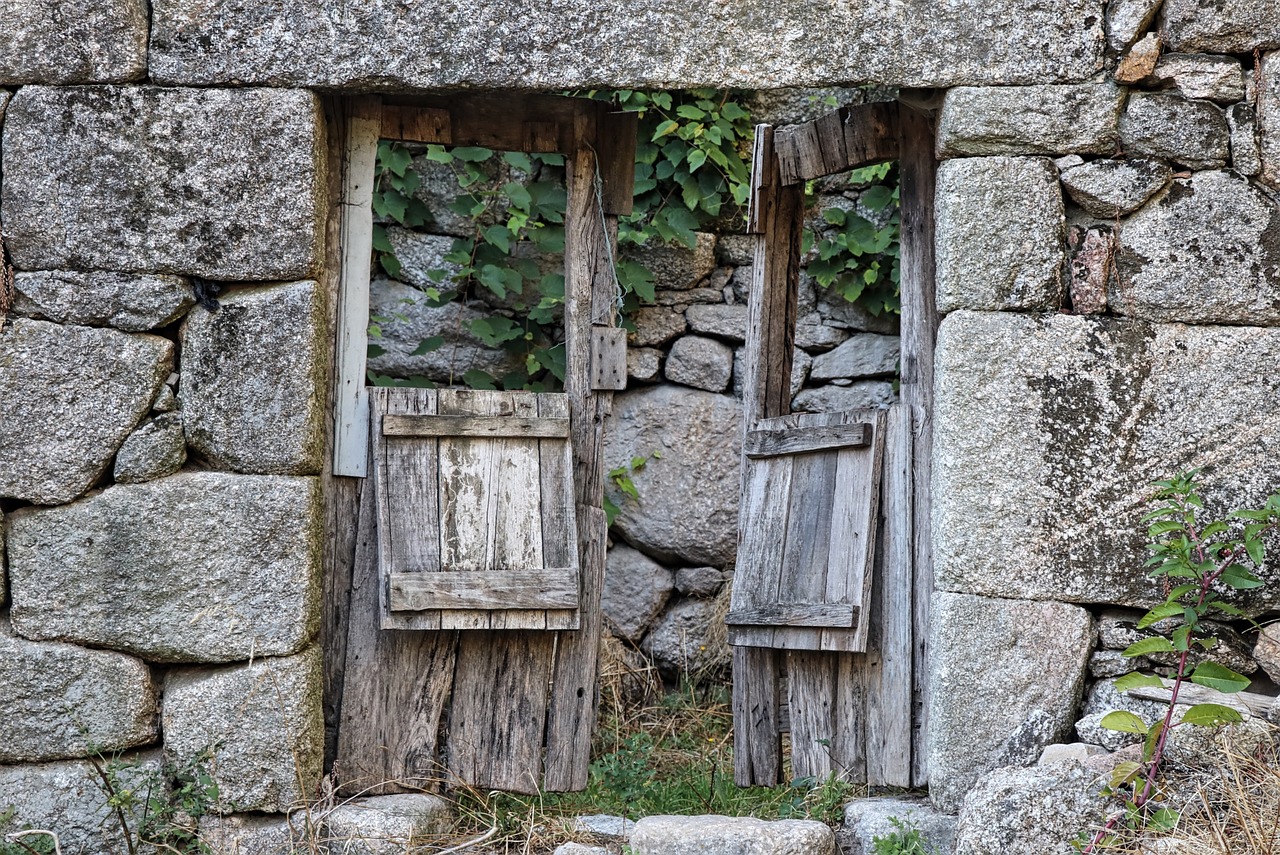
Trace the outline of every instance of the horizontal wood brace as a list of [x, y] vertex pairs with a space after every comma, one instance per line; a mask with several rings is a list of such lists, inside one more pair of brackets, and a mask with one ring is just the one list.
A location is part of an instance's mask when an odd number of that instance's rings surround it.
[[774, 146], [777, 154], [781, 184], [789, 185], [899, 158], [901, 148], [898, 125], [898, 106], [896, 102], [877, 102], [844, 107], [805, 123], [779, 128], [774, 133]]
[[872, 425], [867, 423], [749, 431], [745, 441], [745, 453], [748, 458], [758, 458], [806, 453], [848, 447], [866, 447], [871, 445], [873, 430]]
[[732, 611], [726, 616], [726, 623], [730, 625], [763, 626], [790, 626], [844, 628], [851, 627], [859, 611], [856, 606], [840, 604], [773, 604]]
[[389, 580], [389, 607], [392, 612], [471, 609], [482, 610], [521, 609], [576, 609], [579, 602], [579, 572], [577, 568], [536, 568], [532, 569], [489, 571], [454, 571], [391, 574]]
[[431, 415], [401, 415], [387, 414], [382, 417], [382, 435], [387, 436], [417, 437], [543, 438], [566, 439], [570, 436], [570, 419], [550, 418], [531, 418], [508, 416], [453, 416]]

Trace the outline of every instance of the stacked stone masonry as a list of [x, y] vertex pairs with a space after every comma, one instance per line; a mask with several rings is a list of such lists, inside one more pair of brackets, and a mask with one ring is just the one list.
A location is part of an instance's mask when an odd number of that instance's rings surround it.
[[[1125, 750], [1096, 726], [1104, 706], [1131, 704], [1107, 683], [1131, 668], [1168, 669], [1168, 663], [1118, 657], [1139, 610], [1160, 596], [1141, 576], [1140, 515], [1149, 480], [1203, 465], [1209, 501], [1222, 509], [1252, 503], [1280, 487], [1275, 415], [1280, 393], [1280, 8], [1274, 0], [1002, 0], [889, 4], [564, 3], [518, 16], [498, 0], [477, 5], [274, 3], [13, 0], [0, 11], [0, 234], [17, 274], [0, 323], [0, 813], [13, 804], [19, 826], [57, 827], [64, 852], [99, 853], [120, 847], [89, 757], [122, 751], [120, 780], [146, 786], [163, 778], [165, 764], [212, 762], [222, 771], [219, 829], [270, 851], [293, 833], [281, 816], [313, 796], [323, 768], [319, 632], [324, 401], [331, 361], [325, 235], [330, 172], [325, 111], [345, 92], [718, 85], [758, 89], [857, 84], [938, 88], [938, 373], [936, 390], [934, 679], [930, 761], [935, 805], [958, 813], [957, 853], [1037, 853], [1056, 849], [1094, 816], [1099, 778], [1119, 756], [1067, 742]], [[749, 239], [705, 234], [692, 251], [652, 251], [660, 298], [639, 313], [627, 364], [633, 387], [615, 400], [607, 465], [660, 451], [633, 479], [645, 501], [622, 507], [605, 595], [611, 629], [669, 668], [724, 669], [720, 615], [734, 559], [744, 302], [751, 261]], [[895, 329], [832, 299], [803, 279], [794, 405], [815, 410], [891, 402]], [[1257, 676], [1256, 690], [1275, 694], [1276, 655], [1226, 626], [1209, 656]], [[975, 674], [999, 674], [1009, 704], [997, 714], [974, 709]], [[456, 304], [429, 323], [456, 330], [479, 310]], [[1271, 585], [1243, 602], [1255, 617], [1280, 608]], [[458, 340], [468, 362], [498, 372], [500, 356]], [[403, 283], [378, 282], [374, 305], [412, 295]], [[824, 204], [856, 204], [856, 188], [823, 187]], [[448, 234], [412, 238], [427, 264]], [[384, 372], [430, 373], [448, 367], [386, 362]], [[991, 643], [961, 643], [977, 622]], [[1029, 793], [1058, 793], [1051, 812]]]

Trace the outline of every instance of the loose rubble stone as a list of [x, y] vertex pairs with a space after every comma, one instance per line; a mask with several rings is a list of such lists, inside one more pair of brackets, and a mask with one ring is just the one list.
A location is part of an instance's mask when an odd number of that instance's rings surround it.
[[57, 508], [17, 510], [6, 517], [13, 627], [21, 636], [38, 640], [58, 639], [124, 651], [155, 661], [229, 661], [297, 652], [312, 638], [318, 621], [320, 491], [315, 478], [275, 476], [240, 476], [209, 472], [186, 472], [144, 484], [114, 486], [91, 498]]
[[792, 400], [792, 409], [796, 412], [838, 412], [851, 409], [874, 408], [887, 407], [896, 402], [897, 398], [890, 381], [857, 381], [848, 386], [837, 386], [831, 385], [801, 390]]
[[0, 126], [2, 128], [5, 109], [13, 94], [7, 90], [0, 89]]
[[1256, 111], [1252, 104], [1235, 104], [1227, 108], [1227, 116], [1230, 133], [1230, 143], [1232, 167], [1242, 175], [1254, 176], [1259, 174], [1262, 168]]
[[[21, 88], [9, 106], [4, 127], [5, 172], [0, 204], [13, 263], [24, 269], [93, 269], [194, 275], [220, 281], [266, 281], [304, 278], [320, 265], [326, 199], [323, 122], [317, 96], [305, 91], [256, 89], [180, 89], [152, 87], [30, 87]], [[62, 188], [78, 188], [70, 197]]]
[[1106, 227], [1082, 228], [1074, 225], [1068, 232], [1071, 278], [1069, 289], [1071, 307], [1073, 314], [1100, 314], [1106, 312], [1109, 281], [1114, 277], [1115, 236], [1111, 229]]
[[939, 167], [936, 198], [936, 239], [938, 311], [943, 313], [962, 308], [990, 310], [1015, 309], [1057, 309], [1063, 293], [1062, 270], [1064, 262], [1064, 218], [1062, 196], [1056, 168], [1045, 158], [989, 157], [946, 161]]
[[14, 636], [0, 623], [0, 706], [6, 713], [0, 720], [0, 763], [36, 762], [106, 753], [151, 743], [156, 737], [156, 697], [149, 670], [143, 662], [121, 654], [91, 650], [55, 642], [32, 642]]
[[1116, 256], [1118, 289], [1109, 296], [1114, 312], [1150, 320], [1261, 325], [1280, 323], [1280, 207], [1245, 178], [1230, 172], [1200, 172], [1174, 181], [1166, 195], [1133, 215], [1120, 232], [1120, 246]]
[[939, 158], [980, 155], [1029, 154], [1106, 153], [1114, 149], [1123, 92], [1113, 86], [1104, 84], [985, 87], [957, 87], [947, 91], [938, 120], [937, 145]]
[[[43, 764], [0, 765], [0, 805], [15, 807], [12, 826], [56, 830], [64, 855], [83, 855], [125, 851], [125, 843], [120, 824], [98, 782], [97, 774], [90, 762], [78, 760]], [[162, 757], [159, 751], [121, 756], [120, 780], [122, 784], [140, 793], [149, 789], [163, 795]], [[137, 829], [144, 809], [143, 799], [124, 809], [130, 829]]]
[[1200, 0], [1168, 0], [1164, 3], [1162, 31], [1171, 50], [1192, 53], [1249, 53], [1256, 48], [1271, 49], [1280, 47], [1280, 10], [1274, 0], [1223, 0], [1208, 4]]
[[1089, 213], [1099, 217], [1111, 219], [1138, 209], [1149, 199], [1169, 184], [1173, 173], [1168, 165], [1160, 161], [1140, 158], [1122, 160], [1100, 159], [1064, 170], [1061, 174], [1061, 181], [1071, 199]]
[[12, 0], [4, 6], [4, 24], [0, 31], [0, 84], [40, 83], [58, 85], [133, 81], [145, 77], [146, 71], [149, 8], [145, 0], [106, 0], [89, 4], [62, 0]]
[[696, 246], [691, 249], [682, 245], [664, 243], [656, 240], [642, 246], [627, 246], [622, 254], [625, 259], [640, 263], [648, 269], [662, 288], [670, 290], [688, 290], [696, 287], [712, 273], [716, 265], [716, 235], [708, 233], [696, 233]]
[[[1207, 651], [1198, 646], [1189, 652], [1188, 662], [1193, 666], [1205, 661], [1214, 661], [1240, 673], [1251, 674], [1258, 670], [1258, 665], [1250, 655], [1250, 646], [1237, 630], [1226, 624], [1208, 620], [1203, 623], [1207, 636], [1216, 638], [1216, 643]], [[1100, 646], [1109, 649], [1123, 651], [1136, 642], [1159, 635], [1170, 637], [1177, 624], [1170, 621], [1162, 621], [1144, 629], [1138, 629], [1137, 624], [1143, 615], [1142, 611], [1114, 608], [1103, 610], [1099, 620]], [[1150, 653], [1145, 657], [1157, 665], [1172, 666], [1177, 664], [1181, 654], [1167, 653]]]
[[[833, 290], [824, 290], [816, 294], [816, 310], [826, 325], [845, 328], [855, 331], [871, 332], [888, 335], [897, 335], [899, 331], [898, 315], [887, 312], [875, 316], [858, 304], [850, 302]], [[802, 276], [802, 280], [808, 277]]]
[[175, 412], [152, 419], [144, 423], [125, 440], [116, 456], [113, 472], [116, 483], [140, 483], [169, 475], [179, 470], [187, 459], [186, 448], [181, 416]]
[[[1170, 732], [1165, 755], [1170, 763], [1195, 768], [1204, 768], [1216, 762], [1221, 765], [1229, 749], [1236, 757], [1265, 756], [1265, 752], [1273, 750], [1272, 729], [1265, 721], [1242, 712], [1243, 722], [1217, 727], [1186, 726], [1173, 728]], [[1178, 704], [1174, 711], [1174, 722], [1180, 721], [1189, 709], [1189, 705]]]
[[675, 578], [675, 588], [684, 596], [705, 597], [713, 596], [719, 592], [730, 576], [727, 572], [711, 567], [697, 567], [695, 568], [682, 568], [676, 571]]
[[690, 335], [679, 338], [671, 347], [665, 363], [665, 376], [669, 381], [713, 392], [725, 391], [731, 378], [733, 365], [733, 351], [729, 346], [713, 339]]
[[1129, 154], [1169, 159], [1193, 169], [1217, 169], [1224, 165], [1229, 155], [1229, 129], [1221, 109], [1210, 103], [1188, 100], [1177, 94], [1154, 92], [1132, 92], [1120, 124], [1121, 147]]
[[178, 318], [194, 305], [194, 294], [188, 281], [180, 277], [136, 275], [105, 272], [42, 271], [33, 273], [20, 273], [15, 276], [14, 314], [66, 324], [93, 326], [110, 326], [128, 332], [141, 332], [167, 325]]
[[308, 820], [305, 816], [283, 817], [252, 815], [228, 815], [206, 814], [199, 819], [199, 833], [202, 841], [218, 855], [278, 855], [295, 852], [297, 847], [306, 841]]
[[1257, 118], [1260, 131], [1261, 178], [1273, 188], [1280, 189], [1280, 57], [1275, 53], [1265, 54], [1262, 63], [1262, 86], [1258, 89]]
[[[379, 325], [381, 337], [372, 341], [382, 352], [368, 360], [368, 368], [375, 373], [398, 378], [421, 377], [446, 385], [459, 383], [467, 370], [479, 370], [497, 379], [520, 366], [519, 359], [501, 348], [490, 348], [471, 332], [471, 322], [490, 316], [490, 312], [455, 301], [433, 308], [425, 305], [426, 295], [412, 287], [389, 279], [375, 278], [370, 285], [370, 315], [392, 319]], [[416, 354], [423, 342], [439, 338], [439, 346]], [[396, 314], [405, 316], [406, 320], [397, 319]]]
[[747, 266], [753, 264], [756, 241], [756, 237], [752, 235], [729, 234], [720, 236], [717, 243], [717, 253], [722, 263], [737, 266]]
[[358, 798], [343, 802], [324, 814], [325, 839], [329, 841], [329, 847], [348, 855], [401, 855], [427, 843], [434, 837], [446, 833], [452, 824], [452, 813], [449, 803], [441, 797], [423, 793]]
[[1114, 751], [1124, 746], [1142, 741], [1140, 735], [1101, 728], [1100, 721], [1109, 712], [1119, 710], [1134, 713], [1150, 725], [1165, 714], [1166, 706], [1160, 702], [1140, 699], [1114, 689], [1114, 680], [1104, 679], [1096, 682], [1089, 691], [1081, 711], [1081, 718], [1075, 723], [1075, 732], [1084, 743], [1102, 746], [1108, 750]]
[[635, 822], [620, 816], [601, 814], [581, 816], [576, 819], [574, 825], [574, 831], [581, 833], [589, 833], [598, 837], [609, 838], [620, 841], [625, 841], [630, 838], [634, 831]]
[[687, 327], [686, 319], [683, 310], [675, 310], [669, 307], [655, 307], [639, 307], [631, 318], [636, 328], [628, 333], [628, 345], [635, 347], [648, 347], [664, 345], [672, 339], [684, 333]]
[[836, 850], [834, 834], [826, 824], [808, 820], [780, 820], [771, 822], [748, 817], [707, 816], [648, 816], [638, 821], [631, 839], [631, 847], [635, 855], [835, 855]]
[[[930, 645], [933, 666], [928, 747], [931, 799], [937, 808], [952, 813], [981, 773], [1005, 765], [1028, 765], [1035, 762], [1045, 745], [1061, 741], [1070, 729], [1083, 686], [1085, 666], [1094, 641], [1093, 617], [1083, 608], [1053, 602], [1032, 602], [936, 592], [932, 602]], [[1000, 703], [991, 703], [991, 687], [998, 687]]]
[[[1104, 40], [1100, 4], [1063, 0], [1030, 6], [1014, 0], [962, 0], [953, 4], [913, 3], [907, 15], [892, 7], [870, 5], [845, 8], [838, 15], [801, 1], [775, 4], [759, 17], [701, 0], [688, 4], [648, 2], [641, 6], [548, 7], [512, 20], [510, 5], [489, 1], [463, 9], [433, 2], [404, 7], [384, 0], [366, 3], [335, 17], [321, 0], [300, 0], [284, 18], [278, 9], [209, 7], [193, 0], [160, 2], [153, 17], [149, 70], [156, 82], [181, 85], [254, 84], [285, 86], [403, 89], [478, 88], [542, 91], [604, 87], [675, 88], [694, 86], [746, 89], [847, 85], [842, 82], [874, 80], [901, 86], [983, 85], [1082, 80], [1100, 70]], [[804, 40], [802, 33], [823, 33], [822, 40]]]
[[560, 845], [554, 851], [553, 855], [612, 855], [611, 851], [606, 847], [590, 846], [571, 841]]
[[849, 334], [846, 330], [825, 324], [815, 311], [809, 316], [800, 318], [797, 324], [795, 343], [796, 347], [813, 352], [825, 351], [837, 346], [848, 338]]
[[[814, 358], [804, 351], [796, 348], [793, 353], [790, 389], [790, 394], [794, 397], [804, 387], [813, 363]], [[733, 394], [741, 399], [746, 376], [746, 349], [744, 345], [736, 349], [734, 353], [733, 373]]]
[[1280, 624], [1272, 622], [1263, 626], [1258, 635], [1251, 657], [1271, 680], [1280, 682]]
[[161, 388], [151, 406], [151, 412], [161, 414], [174, 412], [177, 408], [177, 400], [173, 390], [170, 386], [164, 384]]
[[615, 544], [608, 552], [601, 606], [608, 627], [614, 635], [637, 643], [670, 598], [673, 587], [673, 573], [638, 551], [623, 544]]
[[1091, 656], [1089, 662], [1089, 671], [1091, 676], [1095, 678], [1118, 677], [1136, 670], [1148, 670], [1150, 666], [1150, 661], [1144, 657], [1125, 657], [1121, 651], [1115, 650], [1095, 650]]
[[729, 585], [725, 587], [716, 599], [686, 599], [676, 602], [662, 615], [641, 643], [641, 649], [650, 656], [661, 672], [669, 678], [677, 678], [689, 675], [699, 678], [718, 678], [727, 673], [731, 658], [724, 618], [728, 611]]
[[1153, 74], [1161, 56], [1162, 42], [1158, 34], [1150, 32], [1133, 45], [1118, 64], [1114, 76], [1117, 82], [1128, 84], [1138, 83]]
[[733, 397], [665, 385], [616, 394], [605, 432], [604, 460], [608, 469], [627, 464], [633, 456], [661, 451], [662, 456], [632, 475], [640, 500], [623, 502], [614, 527], [620, 535], [660, 560], [678, 564], [732, 568], [736, 550], [742, 407]]
[[[1280, 437], [1265, 429], [1280, 393], [1280, 378], [1273, 369], [1280, 357], [1280, 330], [1242, 327], [1162, 325], [1093, 316], [957, 312], [943, 319], [936, 352], [933, 493], [936, 573], [939, 589], [998, 596], [1149, 606], [1164, 599], [1158, 585], [1145, 576], [1144, 523], [1151, 483], [1173, 473], [1213, 464], [1203, 475], [1209, 508], [1257, 507], [1280, 480]], [[1252, 612], [1279, 601], [1268, 584], [1237, 602]], [[1008, 544], [1018, 543], [1018, 561], [1007, 561]], [[1205, 390], [1232, 390], [1230, 395], [1206, 394]]]
[[629, 378], [643, 382], [656, 381], [660, 372], [663, 355], [662, 351], [654, 348], [627, 348], [627, 370]]
[[8, 590], [7, 575], [4, 564], [6, 530], [4, 513], [0, 510], [0, 604], [8, 601]]
[[1133, 44], [1152, 22], [1163, 0], [1111, 0], [1107, 5], [1106, 22], [1108, 45], [1113, 52], [1120, 53]]
[[747, 307], [743, 305], [695, 305], [688, 308], [685, 313], [690, 327], [694, 331], [727, 339], [736, 342], [745, 342], [747, 315]]
[[703, 287], [705, 288], [695, 288], [685, 291], [659, 290], [655, 291], [654, 305], [675, 307], [679, 311], [683, 311], [695, 305], [711, 304], [724, 306], [725, 297], [723, 288]]
[[237, 289], [219, 298], [220, 306], [214, 313], [202, 307], [193, 311], [183, 329], [182, 381], [179, 393], [187, 439], [193, 449], [219, 468], [258, 474], [318, 474], [323, 463], [326, 365], [332, 345], [326, 330], [324, 301], [319, 283], [305, 281], [262, 288]]
[[146, 412], [172, 366], [173, 343], [151, 335], [131, 335], [108, 329], [61, 325], [19, 318], [10, 320], [0, 332], [0, 448], [0, 495], [41, 504], [63, 504], [82, 494], [97, 481], [120, 446]]
[[1079, 763], [1057, 763], [1027, 768], [1006, 768], [993, 771], [983, 776], [965, 798], [959, 813], [955, 855], [1066, 855], [1074, 851], [1071, 844], [1080, 831], [1097, 822], [1104, 801], [1103, 790], [1105, 779]]
[[314, 646], [302, 654], [281, 658], [259, 658], [250, 663], [216, 669], [203, 667], [176, 669], [167, 676], [164, 689], [163, 726], [166, 753], [178, 763], [190, 763], [211, 750], [209, 766], [220, 788], [216, 807], [220, 812], [253, 811], [279, 813], [303, 806], [321, 775], [324, 732], [321, 708], [321, 654]]
[[875, 837], [888, 837], [898, 829], [891, 820], [908, 823], [919, 831], [927, 852], [949, 853], [953, 850], [957, 818], [934, 810], [925, 799], [876, 797], [857, 799], [844, 807], [843, 832], [848, 844], [845, 855], [876, 855]]
[[899, 353], [899, 337], [868, 334], [856, 334], [833, 350], [815, 357], [809, 377], [814, 380], [829, 380], [839, 378], [862, 378], [892, 375], [897, 372]]
[[1239, 61], [1233, 57], [1196, 54], [1167, 53], [1161, 56], [1154, 70], [1153, 77], [1156, 82], [1172, 86], [1188, 99], [1202, 99], [1227, 104], [1242, 100], [1245, 96], [1244, 71]]
[[1097, 745], [1082, 743], [1070, 743], [1068, 744], [1055, 744], [1046, 746], [1042, 753], [1036, 765], [1046, 765], [1056, 763], [1078, 763], [1082, 764], [1091, 757], [1099, 756], [1105, 754], [1106, 750]]

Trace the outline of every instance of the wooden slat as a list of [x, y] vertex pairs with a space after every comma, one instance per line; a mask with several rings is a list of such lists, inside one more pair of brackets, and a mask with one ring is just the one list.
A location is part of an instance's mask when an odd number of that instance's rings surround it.
[[804, 627], [851, 627], [858, 611], [852, 606], [833, 604], [780, 603], [770, 606], [762, 606], [749, 610], [729, 612], [725, 621], [731, 625], [795, 626]]
[[872, 635], [866, 656], [857, 658], [862, 663], [867, 694], [866, 725], [867, 783], [874, 786], [910, 787], [912, 747], [911, 743], [913, 604], [912, 500], [912, 420], [910, 408], [898, 403], [887, 412], [885, 459], [882, 478], [881, 533], [873, 607]]
[[341, 476], [365, 477], [368, 457], [368, 402], [366, 390], [366, 360], [368, 344], [369, 292], [373, 221], [372, 202], [375, 181], [380, 103], [377, 97], [363, 97], [350, 100], [346, 118], [344, 151], [341, 168], [343, 184], [340, 232], [341, 260], [336, 336], [333, 458], [333, 474]]
[[791, 185], [856, 168], [898, 159], [901, 150], [897, 127], [898, 105], [892, 102], [879, 102], [841, 108], [811, 121], [778, 129], [774, 141], [779, 163], [780, 181], [785, 185]]
[[830, 746], [836, 735], [835, 709], [837, 692], [837, 656], [829, 653], [804, 650], [787, 652], [788, 694], [790, 717], [792, 772], [794, 778], [810, 777], [822, 782], [833, 770]]
[[452, 124], [448, 109], [427, 107], [410, 107], [387, 104], [381, 108], [381, 135], [384, 139], [449, 145], [453, 143]]
[[[553, 440], [541, 440], [539, 444], [539, 469], [541, 480], [542, 504], [541, 508], [544, 562], [551, 566], [578, 566], [581, 575], [573, 489], [565, 489], [573, 471], [573, 452], [571, 444]], [[548, 630], [578, 629], [580, 625], [580, 609], [550, 610], [542, 612], [542, 626]], [[538, 396], [539, 418], [569, 419], [568, 397], [559, 394], [543, 394]], [[509, 612], [504, 617], [507, 628], [521, 628], [519, 612]], [[529, 616], [527, 628], [536, 628], [536, 619]]]
[[[384, 574], [430, 573], [440, 570], [438, 459], [435, 441], [388, 437], [371, 428], [378, 516], [379, 553]], [[387, 414], [433, 414], [437, 407], [437, 392], [425, 389], [378, 388], [371, 391], [371, 421], [376, 427]], [[381, 604], [381, 626], [385, 629], [433, 630], [441, 627], [439, 612], [425, 612], [409, 615], [394, 615], [387, 599], [389, 589], [385, 582], [377, 588]]]
[[[571, 146], [574, 117], [582, 110], [595, 110], [595, 102], [549, 95], [506, 93], [499, 95], [468, 93], [456, 96], [446, 95], [384, 96], [385, 111], [392, 116], [384, 130], [384, 137], [400, 129], [407, 133], [423, 132], [416, 136], [394, 137], [411, 141], [445, 143], [457, 146], [477, 146], [506, 151], [543, 152], [568, 152]], [[449, 140], [442, 139], [443, 134], [434, 129], [431, 121], [401, 120], [396, 117], [400, 111], [407, 112], [415, 107], [447, 112], [449, 119]], [[423, 140], [419, 136], [436, 137]]]
[[[770, 497], [771, 501], [788, 501], [790, 505], [781, 561], [771, 570], [778, 575], [776, 604], [815, 604], [824, 603], [832, 535], [833, 494], [836, 474], [835, 460], [837, 453], [829, 451], [792, 457], [792, 478], [789, 493]], [[815, 650], [820, 647], [822, 632], [816, 628], [780, 627], [775, 634], [774, 646]]]
[[412, 437], [491, 438], [569, 438], [569, 419], [451, 416], [440, 415], [422, 416], [387, 415], [382, 418], [381, 432], [385, 436]]
[[594, 194], [595, 152], [602, 146], [595, 114], [583, 111], [577, 114], [567, 171], [565, 328], [567, 364], [565, 382], [573, 431], [575, 508], [579, 538], [579, 563], [581, 572], [580, 631], [559, 634], [546, 738], [544, 787], [549, 790], [578, 790], [586, 787], [597, 706], [599, 651], [603, 623], [599, 605], [603, 585], [608, 526], [602, 508], [605, 469], [603, 461], [603, 424], [612, 399], [610, 392], [592, 390], [589, 364], [590, 330], [593, 324], [614, 325], [615, 281], [610, 246], [616, 246], [616, 218], [602, 212]]
[[934, 197], [936, 182], [936, 163], [933, 151], [933, 122], [928, 116], [903, 106], [900, 111], [901, 289], [902, 320], [901, 401], [912, 409], [914, 422], [913, 463], [914, 615], [913, 762], [912, 787], [927, 785], [928, 774], [925, 760], [928, 725], [929, 664], [927, 646], [930, 598], [933, 590], [933, 569], [931, 545], [931, 479], [934, 349], [939, 320], [935, 300], [934, 265]]
[[578, 572], [576, 568], [529, 568], [520, 570], [488, 571], [482, 573], [445, 571], [432, 573], [392, 574], [390, 578], [390, 609], [395, 612], [440, 609], [570, 609], [578, 607]]
[[868, 758], [868, 750], [866, 742], [868, 708], [870, 704], [861, 663], [870, 654], [842, 653], [833, 655], [837, 658], [834, 706], [835, 732], [831, 747], [833, 760], [851, 782], [866, 781]]
[[597, 109], [596, 151], [601, 182], [601, 199], [604, 214], [612, 216], [625, 216], [631, 214], [633, 209], [635, 162], [638, 130], [638, 117], [636, 113], [619, 111], [610, 104], [599, 102]]
[[774, 648], [735, 646], [732, 650], [734, 680], [732, 702], [734, 722], [734, 778], [740, 786], [760, 785], [773, 786], [783, 781], [780, 710], [781, 706], [779, 672], [781, 654]]
[[755, 458], [791, 454], [799, 454], [848, 447], [864, 447], [870, 445], [872, 436], [872, 425], [864, 423], [798, 428], [787, 430], [755, 430], [747, 434], [744, 451], [748, 458]]
[[593, 326], [591, 332], [590, 362], [592, 390], [620, 391], [626, 388], [627, 373], [626, 368], [626, 330], [618, 327]]

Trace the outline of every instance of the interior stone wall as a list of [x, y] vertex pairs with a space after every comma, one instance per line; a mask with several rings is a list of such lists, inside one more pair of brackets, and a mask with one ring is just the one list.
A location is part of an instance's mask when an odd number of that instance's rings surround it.
[[[212, 750], [223, 776], [220, 811], [280, 814], [314, 795], [323, 743], [318, 655], [323, 398], [332, 354], [325, 316], [326, 135], [320, 94], [438, 87], [542, 89], [709, 84], [761, 88], [864, 83], [948, 87], [939, 112], [938, 297], [945, 314], [938, 349], [933, 738], [931, 757], [934, 801], [960, 813], [960, 852], [1040, 852], [1006, 817], [1029, 777], [1085, 780], [1076, 770], [1024, 768], [1078, 716], [1100, 606], [1149, 602], [1131, 558], [1144, 484], [1154, 476], [1208, 463], [1212, 499], [1237, 503], [1276, 489], [1275, 418], [1280, 156], [1280, 14], [1271, 0], [963, 0], [953, 3], [570, 3], [517, 10], [495, 0], [466, 8], [431, 2], [347, 4], [114, 0], [92, 4], [15, 0], [0, 10], [0, 227], [18, 276], [0, 337], [0, 509], [4, 514], [4, 572], [0, 576], [0, 808], [13, 804], [19, 824], [62, 829], [64, 852], [106, 852], [103, 797], [89, 784], [93, 752], [125, 751], [135, 775]], [[976, 704], [974, 674], [1000, 674], [1001, 710]]]

